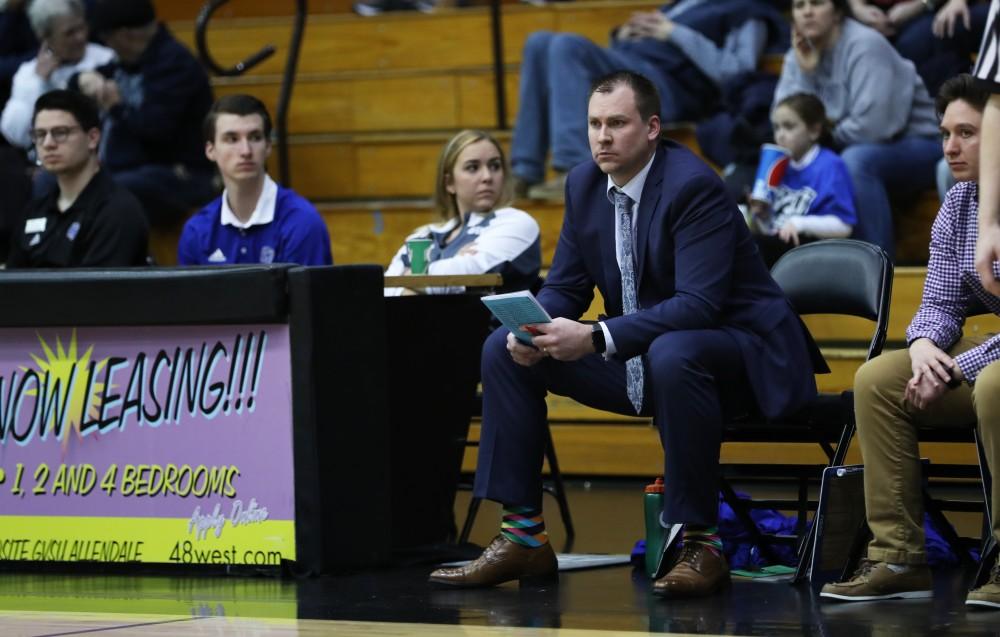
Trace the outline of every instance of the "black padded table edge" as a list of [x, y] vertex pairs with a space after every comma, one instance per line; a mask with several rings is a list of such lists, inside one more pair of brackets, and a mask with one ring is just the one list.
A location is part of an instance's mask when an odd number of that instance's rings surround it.
[[0, 327], [97, 326], [115, 326], [279, 323], [288, 320], [287, 273], [290, 265], [254, 265], [250, 266], [126, 268], [56, 270], [20, 270], [0, 271]]

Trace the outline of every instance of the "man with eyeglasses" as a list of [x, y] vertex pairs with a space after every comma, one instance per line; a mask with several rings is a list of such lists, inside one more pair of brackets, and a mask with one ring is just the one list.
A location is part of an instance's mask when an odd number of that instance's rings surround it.
[[44, 94], [35, 104], [31, 137], [43, 167], [56, 177], [57, 185], [42, 197], [31, 202], [25, 210], [22, 220], [15, 226], [6, 267], [11, 268], [133, 266], [146, 264], [148, 227], [141, 205], [131, 193], [116, 184], [100, 166], [96, 156], [101, 137], [98, 107], [92, 100], [76, 92], [57, 90]]

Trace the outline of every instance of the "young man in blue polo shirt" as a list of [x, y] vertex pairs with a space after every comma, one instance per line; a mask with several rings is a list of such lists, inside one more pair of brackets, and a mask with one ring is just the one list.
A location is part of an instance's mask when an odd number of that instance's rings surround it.
[[332, 265], [332, 257], [328, 231], [318, 212], [309, 202], [291, 190], [277, 185], [267, 174], [265, 164], [271, 150], [271, 121], [265, 106], [257, 99], [248, 95], [231, 95], [219, 99], [212, 107], [205, 119], [206, 156], [219, 168], [225, 187], [223, 194], [197, 213], [185, 224], [178, 247], [178, 262], [183, 265], [204, 265], [260, 263], [294, 263], [302, 265]]

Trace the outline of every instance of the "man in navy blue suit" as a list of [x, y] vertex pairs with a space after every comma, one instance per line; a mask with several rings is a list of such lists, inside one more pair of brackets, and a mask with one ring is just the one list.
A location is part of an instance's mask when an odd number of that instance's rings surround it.
[[[541, 471], [545, 443], [547, 390], [603, 410], [654, 417], [665, 452], [665, 495], [661, 523], [686, 525], [682, 549], [674, 567], [653, 585], [655, 593], [670, 597], [710, 595], [730, 580], [717, 531], [718, 467], [722, 425], [726, 418], [757, 412], [772, 418], [797, 410], [817, 394], [812, 370], [823, 363], [800, 320], [766, 269], [742, 217], [717, 175], [689, 150], [672, 142], [661, 142], [658, 98], [655, 87], [641, 75], [621, 70], [598, 80], [590, 93], [588, 112], [589, 143], [595, 161], [579, 165], [568, 175], [563, 226], [549, 276], [538, 297], [554, 321], [534, 326], [533, 347], [522, 344], [504, 329], [493, 333], [483, 347], [483, 422], [474, 494], [503, 504], [502, 531], [477, 560], [462, 568], [437, 570], [429, 576], [432, 583], [461, 587], [489, 586], [512, 580], [553, 579], [557, 573], [556, 559], [545, 534], [541, 510]], [[603, 297], [609, 318], [592, 325], [576, 321], [590, 306], [595, 285]]]

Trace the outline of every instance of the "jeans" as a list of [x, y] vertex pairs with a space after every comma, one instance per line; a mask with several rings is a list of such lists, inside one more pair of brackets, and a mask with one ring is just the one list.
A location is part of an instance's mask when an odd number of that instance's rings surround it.
[[854, 234], [855, 238], [871, 242], [881, 247], [894, 259], [895, 249], [890, 193], [894, 197], [914, 196], [925, 190], [935, 187], [936, 164], [942, 156], [942, 148], [939, 139], [928, 137], [905, 137], [896, 141], [881, 143], [866, 143], [849, 146], [841, 154], [853, 183], [858, 222]]
[[[859, 369], [854, 382], [857, 431], [865, 471], [864, 476], [867, 521], [874, 537], [868, 546], [868, 557], [874, 560], [902, 564], [924, 564], [926, 560], [923, 512], [921, 463], [916, 430], [916, 425], [965, 426], [977, 423], [990, 472], [995, 476], [1000, 455], [1000, 440], [996, 425], [1000, 416], [1000, 363], [994, 362], [982, 370], [971, 387], [964, 383], [955, 389], [951, 389], [923, 410], [918, 410], [902, 400], [906, 385], [912, 376], [911, 364], [908, 349], [883, 354], [866, 363]], [[995, 480], [990, 498], [993, 514], [992, 536], [1000, 540], [1000, 491]], [[980, 344], [985, 338], [963, 339], [947, 351], [951, 357]]]
[[664, 121], [676, 121], [680, 115], [672, 97], [671, 87], [659, 78], [660, 73], [654, 65], [643, 59], [598, 46], [581, 35], [541, 31], [531, 34], [525, 44], [521, 69], [518, 112], [513, 133], [511, 160], [514, 174], [530, 184], [543, 181], [547, 151], [552, 150], [552, 167], [564, 172], [582, 162], [591, 160], [587, 130], [587, 109], [591, 83], [600, 76], [616, 70], [626, 69], [642, 73], [656, 84], [662, 103], [661, 116]]

